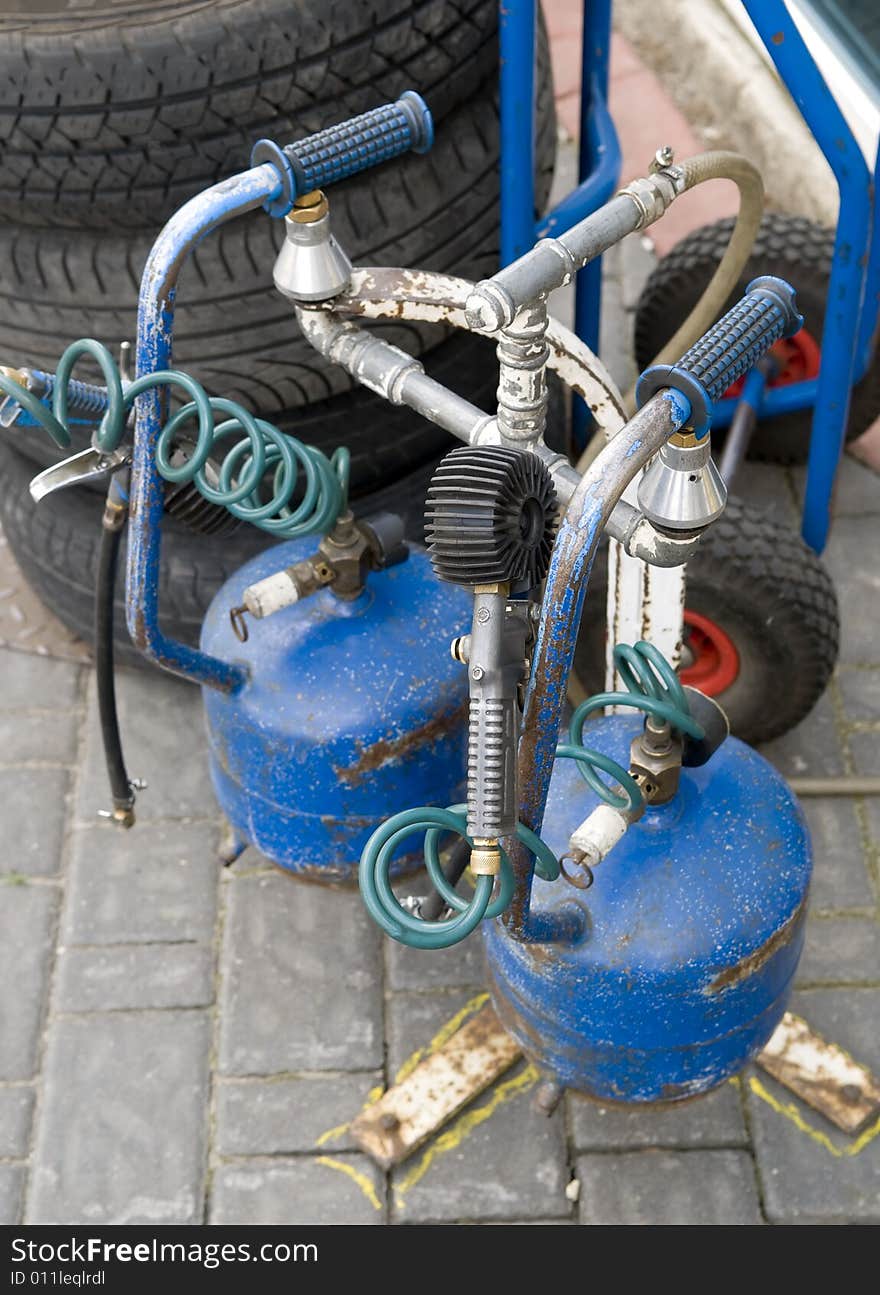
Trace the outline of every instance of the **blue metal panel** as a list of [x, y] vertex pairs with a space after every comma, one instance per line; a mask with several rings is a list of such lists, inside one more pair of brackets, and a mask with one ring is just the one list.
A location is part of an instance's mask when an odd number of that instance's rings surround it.
[[228, 620], [247, 586], [312, 554], [315, 542], [305, 539], [276, 546], [247, 563], [220, 591], [207, 612], [202, 634], [202, 651], [234, 664], [250, 676], [247, 685], [235, 695], [204, 688], [212, 778], [222, 810], [238, 834], [286, 869], [321, 880], [354, 882], [363, 845], [380, 821], [411, 804], [449, 805], [463, 798], [467, 704], [467, 672], [449, 656], [449, 639], [469, 627], [472, 600], [464, 590], [436, 582], [425, 554], [413, 551], [403, 564], [370, 576], [365, 594], [348, 603], [325, 591], [251, 625], [249, 642], [240, 644]]
[[[704, 768], [683, 770], [679, 794], [668, 805], [648, 810], [601, 865], [588, 893], [535, 879], [532, 895], [533, 918], [575, 933], [570, 940], [538, 944], [516, 940], [500, 920], [483, 924], [493, 998], [497, 1012], [531, 1059], [560, 1083], [608, 1100], [635, 1102], [678, 1099], [708, 1090], [739, 1070], [762, 1047], [782, 1015], [803, 942], [805, 906], [811, 870], [810, 840], [797, 802], [781, 777], [761, 756], [735, 739], [729, 739]], [[569, 760], [557, 762], [541, 834], [555, 852], [564, 853], [570, 833], [598, 803]], [[630, 740], [639, 730], [638, 719], [622, 716], [599, 720], [589, 731], [589, 743], [627, 766]]]

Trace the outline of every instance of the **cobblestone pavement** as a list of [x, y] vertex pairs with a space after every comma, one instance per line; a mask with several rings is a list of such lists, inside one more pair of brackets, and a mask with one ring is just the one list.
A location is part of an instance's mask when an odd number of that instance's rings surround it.
[[[106, 802], [93, 683], [87, 666], [0, 649], [0, 1211], [0, 1222], [130, 1223], [519, 1221], [560, 1223], [880, 1221], [880, 1124], [854, 1142], [837, 1133], [767, 1077], [754, 1072], [697, 1101], [670, 1110], [630, 1113], [570, 1096], [550, 1120], [531, 1109], [535, 1074], [522, 1064], [480, 1098], [441, 1136], [388, 1177], [353, 1146], [345, 1127], [366, 1100], [455, 1019], [464, 1020], [484, 1002], [478, 937], [452, 951], [422, 954], [382, 941], [356, 894], [295, 882], [249, 851], [229, 870], [216, 864], [219, 821], [207, 773], [198, 691], [153, 672], [121, 672], [121, 713], [131, 770], [148, 781], [135, 830], [124, 834], [96, 820]], [[880, 802], [829, 798], [805, 803], [817, 853], [811, 915], [794, 1007], [822, 1032], [880, 1071]], [[828, 693], [804, 724], [766, 750], [784, 774], [880, 773], [880, 642], [877, 635], [880, 481], [848, 459], [842, 466], [833, 534], [826, 557], [839, 589], [844, 627], [840, 666]], [[603, 353], [625, 355], [629, 321], [649, 254], [636, 239], [609, 261]], [[803, 472], [747, 465], [737, 487], [748, 497], [794, 519]]]

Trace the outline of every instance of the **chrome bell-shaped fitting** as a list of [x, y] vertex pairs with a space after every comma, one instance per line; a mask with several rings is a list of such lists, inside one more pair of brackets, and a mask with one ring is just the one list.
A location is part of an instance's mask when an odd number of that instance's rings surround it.
[[638, 487], [638, 504], [641, 511], [656, 528], [668, 531], [697, 531], [709, 525], [723, 513], [727, 498], [726, 486], [711, 457], [710, 439], [708, 435], [699, 440], [692, 435], [676, 435], [661, 448], [644, 473]]
[[275, 286], [285, 297], [298, 302], [314, 302], [330, 299], [344, 290], [350, 282], [352, 264], [331, 233], [328, 202], [322, 191], [317, 190], [297, 198], [293, 209], [285, 218], [285, 239], [275, 264], [273, 275]]

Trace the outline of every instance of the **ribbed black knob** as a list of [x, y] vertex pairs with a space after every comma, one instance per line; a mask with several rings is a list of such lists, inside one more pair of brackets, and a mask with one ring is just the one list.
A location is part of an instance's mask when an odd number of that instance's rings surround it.
[[540, 584], [547, 572], [554, 538], [557, 501], [551, 476], [542, 461], [531, 452], [493, 446], [456, 448], [443, 459], [432, 477], [426, 501], [426, 532], [433, 569], [441, 580], [468, 586], [507, 582], [523, 590]]

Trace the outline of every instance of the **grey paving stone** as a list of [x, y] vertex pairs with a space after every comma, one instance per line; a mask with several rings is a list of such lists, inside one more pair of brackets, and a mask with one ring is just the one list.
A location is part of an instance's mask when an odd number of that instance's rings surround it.
[[[869, 668], [860, 669], [850, 668], [842, 668], [838, 670], [836, 678], [844, 711], [849, 721], [880, 721], [880, 664]], [[876, 651], [880, 658], [880, 643]]]
[[461, 1014], [462, 1022], [476, 1010], [489, 998], [481, 987], [457, 987], [448, 992], [426, 994], [401, 992], [392, 994], [387, 1003], [385, 1029], [389, 1083], [395, 1082], [401, 1067], [410, 1061], [416, 1052], [423, 1053], [435, 1036]]
[[38, 886], [8, 883], [0, 883], [0, 1056], [0, 1080], [30, 1079], [34, 1072], [52, 949], [53, 932], [58, 895], [54, 886]]
[[0, 1225], [12, 1225], [21, 1221], [21, 1216], [25, 1175], [25, 1167], [20, 1165], [0, 1164]]
[[579, 1203], [581, 1223], [589, 1224], [666, 1225], [675, 1224], [705, 1225], [754, 1224], [762, 1222], [753, 1164], [748, 1152], [733, 1150], [667, 1151], [644, 1150], [614, 1154], [586, 1155], [577, 1159], [577, 1174], [581, 1184]]
[[210, 940], [213, 934], [217, 896], [219, 866], [216, 859], [217, 829], [212, 824], [139, 824], [132, 832], [121, 832], [108, 824], [74, 831], [64, 935], [66, 944], [148, 943], [181, 940]]
[[880, 730], [871, 730], [851, 732], [849, 736], [849, 744], [856, 773], [867, 774], [880, 774]]
[[874, 797], [866, 797], [864, 802], [868, 831], [871, 843], [876, 856], [874, 868], [875, 885], [880, 886], [880, 798]]
[[796, 983], [801, 986], [811, 984], [880, 982], [880, 926], [876, 921], [866, 918], [849, 917], [815, 919], [808, 922], [804, 952], [797, 972]]
[[[518, 1088], [515, 1083], [524, 1070], [523, 1064], [507, 1072], [496, 1085], [479, 1096], [456, 1121], [443, 1130], [443, 1142], [429, 1143], [393, 1172], [392, 1212], [395, 1223], [441, 1222], [468, 1218], [483, 1221], [517, 1219], [530, 1213], [541, 1218], [567, 1217], [571, 1210], [564, 1191], [569, 1175], [566, 1156], [562, 1107], [550, 1119], [532, 1110], [533, 1088]], [[416, 1049], [424, 1047], [470, 996], [467, 992], [451, 994], [393, 994], [388, 1007], [389, 1071], [391, 1075]]]
[[485, 971], [482, 938], [476, 933], [465, 941], [449, 949], [429, 950], [412, 949], [390, 939], [386, 940], [386, 960], [389, 988], [395, 991], [436, 989], [463, 986], [481, 987], [485, 980]]
[[29, 1087], [0, 1087], [0, 1158], [26, 1157], [29, 1140], [34, 1103], [34, 1090]]
[[358, 892], [342, 892], [297, 882], [279, 871], [270, 875], [230, 878], [225, 888], [227, 907], [222, 973], [221, 1070], [227, 1074], [268, 1074], [304, 1070], [378, 1068], [382, 1063], [382, 977], [378, 929], [367, 919]]
[[569, 1126], [574, 1147], [578, 1151], [659, 1147], [677, 1148], [746, 1146], [748, 1142], [739, 1092], [733, 1083], [728, 1082], [705, 1096], [687, 1102], [642, 1110], [604, 1105], [573, 1093], [567, 1095]]
[[810, 902], [812, 910], [838, 910], [873, 906], [875, 899], [869, 876], [861, 828], [853, 801], [842, 797], [806, 797], [801, 801], [812, 839], [814, 862]]
[[828, 776], [844, 772], [843, 752], [830, 697], [826, 692], [820, 699], [813, 711], [797, 726], [784, 735], [761, 747], [761, 753], [786, 777], [813, 775]]
[[75, 760], [81, 719], [77, 712], [24, 713], [0, 711], [0, 762], [5, 765], [13, 765], [18, 763], [45, 762], [52, 764], [70, 764]]
[[60, 711], [78, 706], [82, 667], [71, 662], [57, 660], [36, 654], [0, 648], [0, 709], [5, 710], [36, 708], [52, 706]]
[[[880, 1126], [876, 1125], [859, 1143], [843, 1134], [759, 1070], [746, 1087], [748, 1107], [766, 1214], [772, 1223], [880, 1222]], [[880, 1073], [880, 990], [849, 988], [805, 991], [795, 995], [791, 1007], [826, 1038], [840, 1044], [858, 1060]], [[755, 1084], [783, 1109], [775, 1109], [755, 1091]], [[781, 1111], [790, 1111], [797, 1116], [797, 1123]]]
[[851, 456], [845, 454], [841, 460], [837, 475], [835, 486], [834, 511], [837, 517], [850, 514], [861, 515], [880, 514], [880, 476], [858, 460]]
[[[852, 515], [880, 514], [880, 477], [869, 468], [850, 455], [843, 454], [836, 477], [833, 510], [835, 518]], [[803, 497], [806, 480], [806, 466], [800, 466], [793, 469], [800, 496]]]
[[211, 1224], [272, 1224], [285, 1226], [331, 1224], [380, 1224], [385, 1221], [384, 1182], [377, 1168], [367, 1157], [361, 1155], [333, 1158], [334, 1164], [321, 1163], [321, 1158], [304, 1157], [285, 1162], [250, 1161], [220, 1166], [214, 1174], [210, 1215]]
[[45, 1071], [45, 1090], [39, 1121], [27, 1221], [33, 1223], [189, 1224], [201, 1221], [209, 1055], [211, 1037], [210, 1022], [206, 1012], [158, 1012], [118, 1013], [57, 1020], [51, 1029]]
[[854, 664], [877, 664], [877, 640], [876, 609], [880, 595], [880, 571], [876, 563], [876, 545], [866, 541], [865, 519], [845, 516], [835, 520], [823, 559], [837, 587], [841, 621], [840, 662]]
[[5, 843], [0, 858], [0, 873], [18, 873], [33, 876], [55, 875], [59, 870], [70, 777], [69, 771], [61, 768], [16, 768], [0, 770], [0, 838]]
[[[208, 771], [205, 734], [200, 690], [192, 685], [154, 671], [119, 670], [118, 695], [120, 721], [130, 776], [145, 779], [149, 788], [138, 795], [137, 812], [139, 823], [179, 817], [207, 818], [218, 814]], [[80, 822], [93, 823], [98, 810], [107, 808], [108, 796], [95, 691], [93, 680], [88, 691], [84, 769], [78, 786], [77, 815]]]
[[213, 955], [209, 947], [193, 944], [149, 944], [84, 949], [75, 947], [62, 949], [59, 959], [56, 1010], [70, 1013], [120, 1009], [175, 1008], [206, 1006], [213, 1001]]
[[[346, 1127], [362, 1107], [371, 1090], [382, 1085], [381, 1071], [370, 1073], [345, 1073], [248, 1080], [221, 1080], [216, 1092], [215, 1150], [223, 1156], [256, 1156], [315, 1151], [319, 1144], [322, 1152], [358, 1150]], [[324, 1136], [332, 1130], [340, 1130], [331, 1139]]]

